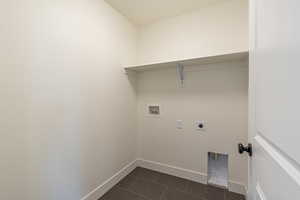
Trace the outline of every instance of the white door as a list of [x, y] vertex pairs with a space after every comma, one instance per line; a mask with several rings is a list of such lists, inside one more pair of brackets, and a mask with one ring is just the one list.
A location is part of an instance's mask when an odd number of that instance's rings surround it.
[[250, 80], [249, 139], [253, 146], [254, 153], [249, 162], [249, 200], [300, 200], [300, 0], [249, 0], [250, 4]]

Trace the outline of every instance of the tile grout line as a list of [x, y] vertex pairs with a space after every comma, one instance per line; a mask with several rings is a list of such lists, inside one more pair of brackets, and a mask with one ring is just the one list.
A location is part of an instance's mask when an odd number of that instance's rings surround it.
[[164, 195], [168, 189], [169, 188], [165, 188], [163, 192], [162, 190], [162, 194], [160, 195], [159, 200], [163, 200], [162, 199]]
[[164, 191], [162, 191], [162, 193], [159, 198], [159, 200], [162, 200], [163, 195], [167, 192], [165, 191], [168, 191], [169, 187], [168, 185], [163, 186], [165, 187]]

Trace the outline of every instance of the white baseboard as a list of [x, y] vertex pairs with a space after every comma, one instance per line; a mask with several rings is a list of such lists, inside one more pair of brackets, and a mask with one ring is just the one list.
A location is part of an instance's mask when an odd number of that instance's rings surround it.
[[139, 163], [135, 160], [127, 165], [114, 175], [96, 188], [89, 193], [80, 200], [97, 200], [101, 197], [114, 186], [122, 179], [135, 169], [138, 166], [135, 164]]
[[242, 194], [246, 196], [247, 194], [247, 187], [243, 184], [238, 182], [232, 181], [229, 180], [229, 191], [234, 192], [240, 194]]
[[206, 184], [206, 176], [205, 174], [194, 171], [181, 168], [169, 165], [156, 162], [142, 159], [137, 159], [137, 166], [138, 166], [156, 171], [171, 175], [186, 179], [201, 183]]
[[[137, 167], [141, 167], [168, 174], [204, 184], [208, 183], [207, 182], [207, 175], [203, 173], [198, 172], [186, 169], [165, 164], [157, 162], [141, 159], [137, 159], [124, 167], [118, 172], [106, 181], [86, 195], [80, 200], [98, 200], [102, 196], [114, 186], [122, 179], [135, 169]], [[242, 194], [246, 195], [246, 188], [243, 184], [231, 181], [229, 183], [229, 190], [236, 193]]]
[[[153, 170], [168, 174], [179, 177], [183, 178], [197, 182], [205, 184], [207, 184], [207, 174], [202, 173], [186, 169], [173, 166], [157, 162], [141, 159], [137, 159], [137, 164], [135, 165], [142, 167]], [[242, 194], [246, 195], [246, 189], [245, 185], [233, 181], [229, 181], [229, 190], [236, 193]]]

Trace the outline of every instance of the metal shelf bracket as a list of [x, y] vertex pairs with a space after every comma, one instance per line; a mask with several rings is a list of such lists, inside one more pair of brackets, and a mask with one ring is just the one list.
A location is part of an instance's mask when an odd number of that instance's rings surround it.
[[180, 63], [177, 64], [177, 69], [178, 79], [181, 87], [183, 87], [184, 83], [184, 66]]

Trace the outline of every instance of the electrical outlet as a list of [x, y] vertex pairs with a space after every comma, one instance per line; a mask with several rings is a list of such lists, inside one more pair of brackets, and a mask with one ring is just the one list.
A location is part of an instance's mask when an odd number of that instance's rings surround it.
[[202, 120], [197, 120], [195, 123], [196, 130], [205, 131], [206, 129], [205, 122]]
[[176, 128], [179, 129], [183, 129], [183, 121], [181, 120], [176, 120]]

